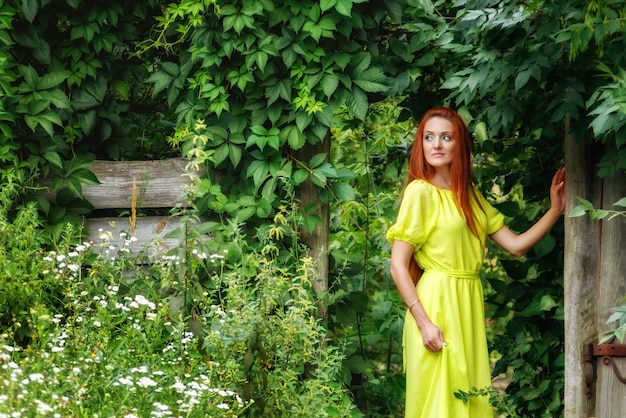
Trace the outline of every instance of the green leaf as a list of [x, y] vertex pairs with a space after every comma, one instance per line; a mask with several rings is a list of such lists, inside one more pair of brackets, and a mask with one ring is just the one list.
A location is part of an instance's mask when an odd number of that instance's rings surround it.
[[223, 143], [215, 149], [215, 153], [214, 153], [213, 157], [215, 161], [215, 165], [218, 166], [228, 158], [230, 153], [229, 147], [227, 143]]
[[73, 172], [72, 177], [78, 179], [82, 184], [91, 185], [97, 185], [102, 184], [97, 177], [92, 171], [82, 168], [83, 169], [78, 169]]
[[101, 101], [99, 100], [91, 94], [86, 91], [81, 89], [73, 93], [72, 100], [72, 107], [76, 110], [86, 110], [97, 106], [101, 104]]
[[355, 117], [360, 120], [364, 120], [366, 116], [369, 104], [367, 96], [365, 92], [361, 89], [357, 87], [354, 87], [351, 94], [346, 101], [348, 108], [351, 113]]
[[228, 145], [229, 154], [229, 158], [231, 162], [232, 166], [236, 168], [239, 164], [241, 160], [243, 154], [243, 150], [240, 146], [232, 144]]
[[320, 8], [322, 12], [324, 12], [331, 9], [332, 8], [336, 6], [337, 0], [321, 0], [320, 3]]
[[488, 139], [487, 127], [485, 122], [481, 122], [477, 123], [474, 131], [474, 135], [480, 146], [482, 146], [484, 142]]
[[296, 170], [292, 177], [292, 181], [294, 185], [299, 185], [307, 179], [309, 175], [309, 171], [302, 169], [298, 169], [300, 170]]
[[34, 20], [37, 15], [39, 8], [39, 0], [21, 0], [21, 11], [27, 21], [32, 24]]
[[547, 294], [541, 297], [540, 304], [540, 309], [543, 311], [548, 311], [557, 306], [559, 305], [555, 302], [555, 301], [551, 295]]
[[270, 201], [264, 198], [259, 199], [259, 200], [256, 212], [257, 216], [261, 218], [266, 218], [270, 216], [272, 212], [272, 205]]
[[335, 6], [335, 10], [340, 14], [345, 16], [350, 17], [352, 12], [352, 0], [337, 0], [337, 2]]
[[326, 96], [329, 98], [335, 93], [339, 84], [339, 77], [334, 74], [325, 74], [322, 78], [320, 83], [324, 94]]
[[88, 135], [92, 132], [96, 124], [96, 119], [97, 119], [95, 110], [90, 110], [86, 112], [82, 112], [77, 114], [77, 120], [83, 134]]
[[57, 152], [53, 151], [49, 151], [42, 154], [45, 159], [53, 165], [58, 168], [61, 169], [63, 168], [63, 162], [60, 156]]
[[622, 312], [615, 312], [611, 314], [606, 321], [606, 324], [609, 324], [616, 321], [620, 321], [624, 315]]
[[112, 86], [116, 93], [124, 100], [129, 100], [130, 96], [130, 88], [127, 82], [121, 80], [117, 80], [112, 83]]
[[281, 142], [290, 144], [289, 145], [292, 149], [297, 150], [303, 147], [306, 142], [306, 137], [296, 126], [290, 125], [282, 129], [279, 135]]
[[516, 76], [515, 83], [515, 90], [518, 91], [522, 89], [527, 83], [529, 79], [531, 74], [529, 70], [526, 70], [521, 72]]
[[[153, 95], [157, 94], [163, 90], [168, 88], [176, 78], [172, 75], [165, 71], [158, 71], [151, 75], [146, 81], [153, 84]], [[164, 63], [162, 68], [166, 68], [165, 64], [168, 63]], [[172, 63], [168, 64], [176, 65]]]
[[347, 201], [351, 201], [355, 199], [355, 192], [353, 188], [349, 184], [342, 182], [333, 182], [332, 187], [333, 192], [338, 200], [345, 202]]
[[548, 254], [555, 248], [556, 244], [556, 240], [553, 236], [548, 234], [541, 239], [538, 243], [533, 246], [534, 251], [538, 257], [542, 257]]
[[617, 206], [626, 207], [626, 197], [623, 197], [612, 205]]
[[325, 162], [327, 157], [327, 153], [319, 153], [312, 157], [309, 163], [309, 167], [313, 169], [319, 166]]
[[569, 217], [577, 217], [584, 216], [586, 213], [588, 209], [586, 206], [582, 205], [578, 205], [572, 209], [569, 214]]

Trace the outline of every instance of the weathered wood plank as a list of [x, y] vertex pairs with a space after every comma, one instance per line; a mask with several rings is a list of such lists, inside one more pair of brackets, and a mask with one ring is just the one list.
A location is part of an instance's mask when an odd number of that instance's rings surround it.
[[[597, 307], [599, 331], [603, 332], [617, 324], [606, 324], [606, 320], [612, 313], [612, 308], [620, 304], [620, 299], [626, 296], [626, 261], [624, 249], [626, 245], [626, 223], [621, 217], [610, 220], [606, 219], [601, 221], [602, 232], [601, 243], [601, 259], [600, 263], [601, 279], [598, 284], [598, 292]], [[626, 417], [626, 385], [619, 381], [610, 367], [602, 363], [601, 357], [597, 363], [598, 374], [596, 384], [597, 397], [596, 402], [596, 417], [603, 418]], [[604, 178], [602, 208], [612, 210], [621, 209], [612, 205], [626, 195], [626, 183], [623, 175], [618, 172], [613, 176]], [[626, 358], [612, 358], [621, 369], [622, 376], [626, 376]]]
[[[595, 418], [607, 418], [626, 417], [626, 384], [620, 382], [616, 376], [612, 366], [604, 363], [602, 358], [598, 358], [597, 365], [597, 383], [598, 391], [596, 399], [597, 409]], [[626, 358], [614, 357], [613, 360], [622, 377], [626, 375]]]
[[183, 159], [169, 159], [165, 160], [143, 161], [95, 161], [90, 168], [102, 184], [83, 187], [84, 197], [97, 209], [107, 209], [130, 208], [133, 189], [133, 182], [135, 180], [138, 194], [138, 200], [137, 207], [142, 208], [170, 208], [184, 203], [184, 196], [185, 186], [190, 184], [190, 179], [186, 174], [192, 173], [186, 169], [187, 161]]
[[117, 256], [120, 248], [127, 248], [133, 255], [145, 250], [152, 258], [166, 253], [170, 250], [179, 246], [178, 239], [164, 238], [167, 234], [179, 226], [180, 219], [176, 217], [160, 216], [137, 217], [133, 242], [128, 242], [130, 235], [129, 218], [120, 217], [98, 218], [86, 218], [86, 234], [82, 242], [88, 242], [104, 255], [110, 257]]
[[[600, 277], [599, 266], [600, 228], [598, 223], [586, 217], [572, 218], [565, 216], [564, 277], [565, 297], [565, 377], [564, 400], [566, 417], [592, 417], [595, 409], [594, 390], [588, 398], [585, 389], [582, 349], [585, 343], [595, 342], [598, 334], [597, 296]], [[567, 169], [566, 202], [567, 212], [571, 211], [578, 203], [576, 196], [584, 197], [598, 207], [601, 203], [602, 183], [594, 174], [599, 150], [597, 145], [575, 140], [566, 121], [565, 160]]]

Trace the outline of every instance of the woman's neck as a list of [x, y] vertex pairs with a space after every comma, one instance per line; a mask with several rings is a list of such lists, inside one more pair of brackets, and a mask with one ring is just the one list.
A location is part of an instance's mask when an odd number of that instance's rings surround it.
[[440, 173], [438, 172], [429, 179], [429, 182], [437, 187], [448, 190], [451, 190], [451, 178], [449, 174], [450, 173]]

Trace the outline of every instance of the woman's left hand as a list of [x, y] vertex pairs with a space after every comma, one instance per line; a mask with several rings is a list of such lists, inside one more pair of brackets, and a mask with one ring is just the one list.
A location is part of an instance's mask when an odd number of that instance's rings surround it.
[[566, 168], [560, 168], [553, 177], [550, 189], [550, 193], [551, 209], [559, 213], [563, 213], [565, 210], [565, 178]]

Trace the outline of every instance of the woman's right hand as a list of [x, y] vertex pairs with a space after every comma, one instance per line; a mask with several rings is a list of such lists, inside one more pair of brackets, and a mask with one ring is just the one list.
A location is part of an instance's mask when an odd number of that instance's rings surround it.
[[420, 327], [421, 335], [422, 333], [423, 344], [429, 352], [437, 352], [443, 349], [445, 342], [442, 330], [437, 326], [431, 322], [430, 322]]

